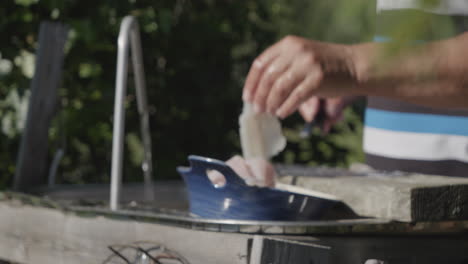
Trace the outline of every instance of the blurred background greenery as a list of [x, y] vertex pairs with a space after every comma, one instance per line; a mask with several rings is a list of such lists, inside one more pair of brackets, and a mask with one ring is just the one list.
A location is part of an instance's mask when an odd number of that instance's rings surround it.
[[[155, 179], [178, 178], [175, 167], [186, 163], [187, 155], [194, 154], [224, 159], [240, 152], [237, 120], [242, 106], [241, 91], [245, 76], [253, 59], [265, 48], [286, 35], [293, 34], [321, 40], [345, 43], [353, 43], [371, 39], [374, 30], [375, 2], [367, 0], [177, 0], [8, 0], [0, 5], [0, 31], [2, 35], [0, 46], [0, 188], [11, 187], [21, 132], [24, 126], [31, 79], [33, 73], [39, 23], [46, 20], [62, 22], [70, 26], [71, 30], [67, 44], [62, 85], [60, 89], [60, 110], [50, 130], [50, 157], [60, 148], [65, 148], [65, 156], [60, 165], [58, 183], [98, 183], [109, 182], [112, 132], [112, 117], [114, 94], [116, 59], [116, 40], [121, 19], [128, 14], [136, 16], [140, 23], [150, 107], [155, 170]], [[283, 123], [289, 142], [287, 149], [274, 161], [315, 165], [344, 166], [364, 160], [361, 147], [363, 103], [345, 111], [345, 120], [336, 126], [330, 135], [323, 137], [317, 131], [306, 141], [297, 136], [304, 123], [297, 114]], [[139, 124], [132, 80], [130, 80], [129, 94], [126, 99], [127, 115], [124, 181], [138, 181], [142, 179], [140, 164], [143, 155], [139, 133]]]

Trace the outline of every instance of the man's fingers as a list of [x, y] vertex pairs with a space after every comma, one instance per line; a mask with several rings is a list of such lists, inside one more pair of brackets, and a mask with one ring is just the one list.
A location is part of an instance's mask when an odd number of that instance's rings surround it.
[[274, 84], [268, 96], [267, 103], [267, 108], [268, 112], [275, 113], [276, 111], [281, 105], [289, 96], [295, 87], [301, 83], [304, 80], [306, 73], [304, 68], [295, 66], [290, 68], [279, 77]]
[[250, 69], [244, 86], [243, 93], [242, 97], [244, 101], [250, 102], [253, 101], [255, 93], [262, 75], [265, 69], [269, 64], [271, 60], [275, 58], [276, 57], [268, 58], [262, 58], [258, 57], [260, 58], [255, 59]]
[[290, 115], [297, 110], [301, 103], [303, 102], [311, 96], [316, 88], [320, 83], [323, 77], [323, 73], [316, 66], [314, 73], [308, 75], [306, 79], [301, 82], [294, 90], [286, 100], [279, 108], [276, 112], [277, 116], [283, 119]]
[[256, 106], [258, 107], [257, 111], [261, 112], [265, 112], [267, 110], [267, 100], [269, 96], [272, 92], [272, 88], [277, 81], [288, 69], [290, 65], [290, 58], [288, 57], [280, 56], [270, 63], [270, 65], [265, 70], [262, 75], [256, 90], [253, 101]]
[[326, 118], [323, 124], [322, 131], [324, 134], [328, 134], [333, 126], [338, 122], [343, 119], [343, 109], [344, 105], [343, 100], [342, 98], [329, 98], [325, 100], [325, 106]]
[[309, 123], [313, 121], [319, 109], [320, 104], [319, 103], [319, 97], [314, 96], [308, 99], [299, 106], [299, 112], [305, 121]]
[[341, 98], [327, 98], [326, 101], [325, 109], [327, 114], [330, 118], [337, 119], [342, 112], [343, 108], [343, 99]]
[[327, 135], [330, 131], [335, 122], [333, 120], [327, 119], [323, 122], [322, 127], [322, 135]]
[[256, 58], [252, 64], [250, 69], [244, 86], [243, 93], [242, 97], [244, 101], [251, 102], [254, 98], [255, 93], [262, 75], [268, 66], [279, 54], [279, 43], [278, 43], [265, 50], [262, 54]]
[[329, 133], [331, 129], [336, 123], [340, 122], [343, 118], [343, 113], [341, 112], [332, 117], [328, 116], [327, 115], [327, 119], [324, 122], [323, 127], [323, 131], [322, 131], [325, 135]]

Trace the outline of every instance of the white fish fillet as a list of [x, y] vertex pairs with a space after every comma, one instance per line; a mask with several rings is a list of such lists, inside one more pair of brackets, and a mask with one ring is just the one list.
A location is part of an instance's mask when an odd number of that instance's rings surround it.
[[281, 125], [279, 121], [275, 116], [266, 113], [256, 114], [253, 109], [252, 105], [248, 103], [244, 103], [243, 111], [239, 118], [240, 133], [241, 145], [243, 153], [243, 157], [246, 159], [259, 158], [263, 158], [267, 160], [281, 152], [286, 147], [286, 139], [282, 133]]

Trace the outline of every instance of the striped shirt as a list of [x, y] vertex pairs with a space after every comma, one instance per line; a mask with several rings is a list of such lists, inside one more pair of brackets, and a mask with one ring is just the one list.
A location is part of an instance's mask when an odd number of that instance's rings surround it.
[[[377, 169], [384, 170], [395, 170], [452, 176], [468, 176], [468, 110], [436, 109], [380, 97], [369, 97], [365, 115], [364, 148], [368, 164]], [[468, 30], [468, 0], [442, 0], [440, 4], [431, 8], [418, 8], [418, 0], [377, 0], [377, 23], [375, 41], [391, 41], [391, 32], [395, 32], [395, 25], [401, 25], [405, 18], [417, 15], [429, 16], [429, 22], [423, 32], [412, 40], [413, 42], [431, 41], [454, 36]]]

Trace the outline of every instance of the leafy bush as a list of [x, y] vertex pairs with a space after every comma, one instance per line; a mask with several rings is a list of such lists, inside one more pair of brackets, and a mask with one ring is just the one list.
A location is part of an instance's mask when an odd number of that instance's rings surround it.
[[[28, 98], [39, 24], [43, 20], [59, 21], [69, 25], [71, 30], [67, 44], [60, 103], [61, 109], [50, 130], [51, 156], [59, 148], [65, 148], [66, 155], [61, 163], [59, 182], [68, 183], [109, 182], [112, 132], [112, 118], [116, 61], [116, 40], [121, 19], [130, 14], [138, 18], [141, 30], [150, 109], [156, 179], [177, 178], [175, 167], [186, 163], [187, 154], [195, 154], [224, 159], [240, 152], [237, 131], [237, 120], [241, 107], [240, 95], [244, 78], [250, 63], [263, 49], [287, 34], [297, 34], [322, 40], [351, 43], [366, 39], [372, 32], [372, 14], [375, 7], [366, 1], [326, 0], [245, 0], [241, 1], [189, 0], [163, 0], [159, 1], [135, 0], [92, 1], [88, 0], [17, 0], [4, 2], [0, 8], [2, 41], [0, 45], [0, 117], [1, 121], [0, 162], [0, 186], [8, 186], [14, 173], [20, 133], [24, 123], [25, 106]], [[291, 143], [286, 151], [276, 161], [344, 166], [362, 160], [361, 139], [362, 105], [346, 111], [346, 120], [336, 127], [332, 134], [324, 138], [315, 133], [310, 140], [299, 140], [297, 134], [303, 122], [297, 115], [285, 121], [285, 130]], [[129, 79], [129, 94], [126, 98], [127, 117], [126, 128], [126, 145], [124, 179], [128, 181], [141, 180], [142, 174], [139, 167], [142, 157], [138, 118], [132, 80]]]

